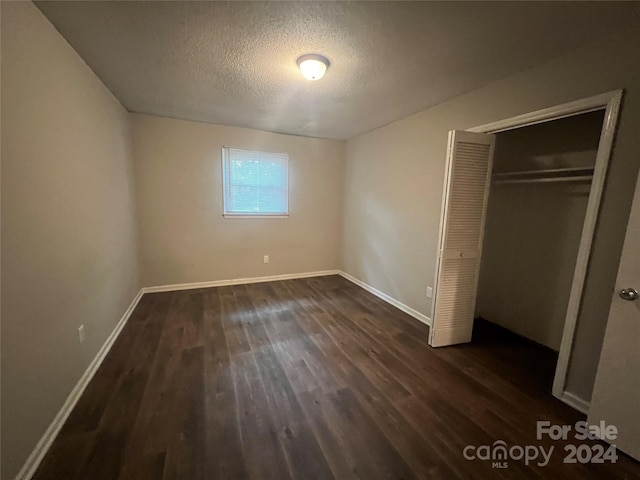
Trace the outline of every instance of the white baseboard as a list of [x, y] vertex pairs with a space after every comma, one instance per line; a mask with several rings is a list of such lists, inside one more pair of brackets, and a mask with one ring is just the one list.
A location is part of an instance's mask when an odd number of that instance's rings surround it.
[[143, 293], [163, 292], [183, 290], [216, 287], [257, 283], [284, 280], [322, 276], [339, 274], [340, 270], [327, 270], [325, 271], [320, 271], [259, 277], [243, 278], [236, 279], [189, 283], [148, 287], [142, 289]]
[[119, 321], [116, 326], [70, 393], [62, 407], [39, 441], [16, 477], [16, 480], [30, 480], [62, 427], [84, 391], [98, 369], [138, 303], [143, 294], [141, 289], [135, 297]]
[[431, 327], [431, 319], [425, 315], [391, 297], [360, 280], [345, 272], [340, 270], [326, 270], [320, 271], [259, 277], [242, 278], [236, 279], [201, 282], [177, 284], [148, 287], [142, 289], [143, 293], [166, 292], [193, 289], [248, 284], [275, 281], [333, 275], [340, 275], [397, 308]]
[[346, 279], [366, 290], [402, 311], [415, 318], [421, 322], [431, 327], [432, 323], [431, 318], [404, 304], [390, 296], [378, 290], [366, 283], [343, 271], [339, 271], [339, 274]]
[[588, 414], [590, 407], [590, 402], [586, 401], [571, 393], [566, 391], [558, 398], [562, 401], [568, 405], [586, 415]]
[[254, 283], [332, 275], [338, 274], [427, 325], [432, 326], [430, 318], [356, 278], [340, 270], [320, 271], [259, 277], [158, 286], [142, 288], [135, 297], [118, 323], [67, 398], [64, 404], [35, 447], [18, 474], [15, 480], [30, 480], [62, 427], [84, 391], [103, 361], [134, 310], [143, 294], [148, 293], [173, 291]]

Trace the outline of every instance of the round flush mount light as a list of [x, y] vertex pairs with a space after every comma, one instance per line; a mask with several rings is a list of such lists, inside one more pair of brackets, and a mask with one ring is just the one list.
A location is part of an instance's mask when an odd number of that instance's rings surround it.
[[298, 58], [297, 63], [303, 76], [309, 80], [318, 80], [323, 77], [330, 64], [329, 60], [324, 56], [317, 54], [306, 54]]

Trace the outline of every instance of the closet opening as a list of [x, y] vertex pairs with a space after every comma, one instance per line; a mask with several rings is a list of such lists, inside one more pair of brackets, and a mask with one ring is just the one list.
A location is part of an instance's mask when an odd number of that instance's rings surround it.
[[[586, 214], [605, 112], [600, 110], [497, 133], [486, 214], [475, 311], [476, 329], [482, 329], [480, 319], [499, 326], [546, 348], [539, 353], [545, 360], [543, 384], [551, 387], [555, 371], [549, 366], [550, 361], [556, 362], [561, 345]], [[574, 345], [573, 356], [581, 356], [579, 363], [592, 370], [581, 372], [581, 391], [588, 391], [588, 400], [592, 389], [607, 318], [591, 318], [582, 314], [578, 326], [582, 334]], [[542, 369], [542, 365], [532, 363], [531, 368]]]
[[449, 134], [429, 340], [431, 347], [440, 347], [472, 341], [475, 317], [481, 318], [508, 331], [546, 347], [556, 365], [552, 389], [553, 395], [584, 413], [588, 411], [608, 316], [597, 313], [608, 310], [612, 294], [601, 278], [599, 267], [591, 264], [591, 255], [622, 96], [622, 89], [462, 131], [454, 129]]

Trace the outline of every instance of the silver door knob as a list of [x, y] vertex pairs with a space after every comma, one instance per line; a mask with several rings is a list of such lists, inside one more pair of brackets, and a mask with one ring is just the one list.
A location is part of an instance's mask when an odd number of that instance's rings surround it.
[[619, 291], [619, 296], [623, 299], [629, 301], [633, 301], [637, 300], [640, 296], [640, 295], [636, 289], [632, 288], [626, 288]]

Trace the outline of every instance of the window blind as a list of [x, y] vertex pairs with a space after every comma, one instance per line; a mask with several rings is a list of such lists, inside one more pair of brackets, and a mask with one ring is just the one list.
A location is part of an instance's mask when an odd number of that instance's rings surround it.
[[224, 214], [231, 216], [279, 216], [288, 215], [288, 155], [283, 153], [272, 153], [223, 147], [223, 179], [224, 201]]

